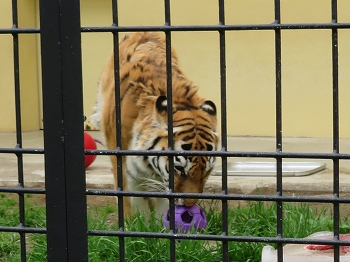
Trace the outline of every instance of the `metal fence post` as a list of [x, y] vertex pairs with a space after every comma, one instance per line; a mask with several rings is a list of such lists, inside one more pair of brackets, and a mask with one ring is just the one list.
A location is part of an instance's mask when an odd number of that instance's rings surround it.
[[58, 0], [54, 1], [40, 1], [40, 17], [43, 91], [45, 163], [47, 219], [47, 229], [48, 261], [87, 261], [87, 233], [86, 210], [86, 190], [84, 161], [82, 80], [81, 55], [80, 15], [79, 0]]

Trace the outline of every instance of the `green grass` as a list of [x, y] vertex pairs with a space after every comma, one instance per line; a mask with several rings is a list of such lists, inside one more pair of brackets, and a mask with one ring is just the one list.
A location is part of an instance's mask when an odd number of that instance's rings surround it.
[[[229, 235], [236, 236], [276, 237], [276, 203], [248, 202], [229, 209], [228, 219], [229, 229]], [[295, 204], [289, 203], [283, 203], [284, 216], [283, 221], [283, 237], [300, 238], [305, 237], [317, 231], [332, 230], [333, 225], [331, 212], [326, 209], [316, 210], [306, 203]], [[169, 261], [170, 251], [170, 241], [166, 239], [146, 238], [125, 238], [126, 261]], [[213, 241], [182, 240], [176, 242], [176, 261], [222, 261], [222, 243]], [[119, 253], [119, 241], [117, 237], [105, 236], [89, 236], [88, 243], [89, 261], [118, 261]], [[115, 206], [109, 205], [102, 207], [90, 206], [88, 210], [88, 228], [96, 230], [118, 230], [118, 226], [115, 220], [117, 210]], [[265, 243], [229, 242], [229, 261], [246, 262], [260, 261], [262, 249]], [[0, 261], [20, 261], [20, 248], [19, 235], [15, 233], [8, 233], [0, 232]], [[0, 226], [15, 226], [19, 224], [18, 202], [8, 197], [4, 194], [0, 194]], [[27, 234], [27, 261], [46, 261], [46, 236], [41, 234]], [[147, 232], [166, 232], [160, 220], [152, 216], [148, 224], [144, 216], [138, 214], [126, 221], [126, 227], [128, 231]], [[206, 210], [208, 225], [204, 234], [222, 235], [222, 213], [218, 211], [220, 202], [214, 201], [206, 205]], [[45, 227], [45, 208], [31, 201], [30, 196], [26, 198], [26, 220], [27, 226], [36, 227]], [[350, 216], [343, 218], [340, 225], [341, 233], [349, 233]]]
[[[9, 226], [11, 227], [18, 226], [20, 223], [19, 205], [17, 200], [10, 194], [0, 193], [0, 226]], [[8, 232], [0, 232], [0, 261], [20, 261], [20, 236], [18, 233]], [[31, 227], [42, 228], [46, 226], [46, 221], [45, 208], [41, 205], [27, 201], [33, 196], [30, 194], [25, 195], [25, 212], [26, 226]], [[34, 252], [36, 248], [35, 242], [34, 241], [39, 235], [29, 234], [28, 235], [31, 242], [30, 244], [32, 247], [30, 252]], [[29, 255], [28, 261], [38, 261], [36, 260], [31, 260]], [[39, 236], [42, 238], [46, 240], [46, 236]], [[46, 242], [45, 247], [46, 249]]]

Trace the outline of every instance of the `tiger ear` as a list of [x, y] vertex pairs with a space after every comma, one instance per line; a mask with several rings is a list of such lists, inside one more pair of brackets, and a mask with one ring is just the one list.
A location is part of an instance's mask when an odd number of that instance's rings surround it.
[[156, 107], [159, 113], [161, 113], [165, 111], [167, 111], [167, 100], [166, 96], [159, 96], [156, 101]]
[[216, 108], [215, 104], [211, 101], [210, 100], [206, 100], [201, 106], [201, 109], [208, 113], [208, 114], [212, 115], [216, 115]]

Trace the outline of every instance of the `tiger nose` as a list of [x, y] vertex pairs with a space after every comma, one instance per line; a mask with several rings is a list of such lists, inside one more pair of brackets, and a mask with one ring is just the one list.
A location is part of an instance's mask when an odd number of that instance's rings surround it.
[[196, 204], [198, 200], [199, 199], [186, 199], [188, 198], [184, 199], [184, 205], [188, 207], [190, 207]]

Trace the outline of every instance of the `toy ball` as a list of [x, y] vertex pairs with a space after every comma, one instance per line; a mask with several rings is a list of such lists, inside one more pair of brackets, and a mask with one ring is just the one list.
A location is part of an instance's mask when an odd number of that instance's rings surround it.
[[[97, 148], [96, 142], [95, 141], [88, 133], [84, 132], [84, 149], [87, 150], [96, 150]], [[95, 160], [96, 159], [96, 155], [85, 155], [85, 168], [89, 167]]]
[[[206, 228], [207, 224], [206, 216], [203, 210], [200, 206], [196, 204], [196, 205], [190, 207], [184, 206], [180, 206], [176, 205], [175, 208], [175, 230], [177, 231], [186, 232], [192, 228], [196, 230], [203, 230]], [[169, 209], [164, 213], [163, 218], [163, 225], [166, 229], [170, 227], [170, 214]]]

